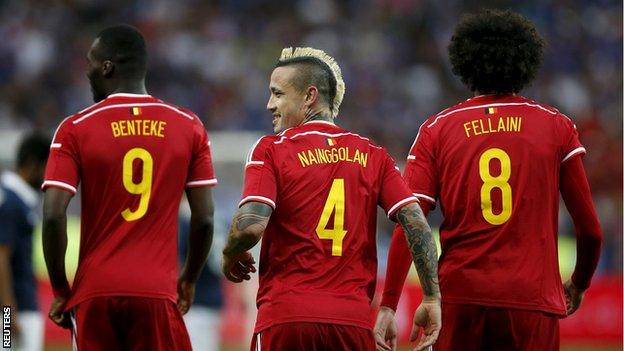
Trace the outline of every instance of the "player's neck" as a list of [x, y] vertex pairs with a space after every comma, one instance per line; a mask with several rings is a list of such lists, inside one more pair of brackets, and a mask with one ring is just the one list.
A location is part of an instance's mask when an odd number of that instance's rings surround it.
[[146, 90], [144, 81], [121, 81], [117, 86], [112, 89], [109, 95], [120, 93], [132, 94], [136, 94], [147, 95], [147, 90]]
[[334, 123], [333, 118], [328, 114], [330, 113], [324, 113], [321, 112], [317, 113], [313, 113], [308, 116], [303, 120], [301, 124], [305, 124], [305, 123], [313, 121], [324, 121]]

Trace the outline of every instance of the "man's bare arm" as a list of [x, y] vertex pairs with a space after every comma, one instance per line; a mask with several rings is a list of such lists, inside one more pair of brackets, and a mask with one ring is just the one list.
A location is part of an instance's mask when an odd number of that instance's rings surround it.
[[44, 195], [42, 235], [44, 256], [51, 284], [56, 296], [65, 296], [69, 295], [70, 289], [65, 270], [65, 257], [67, 245], [66, 216], [67, 207], [73, 195], [67, 191], [52, 187], [47, 189]]
[[210, 250], [213, 238], [214, 226], [214, 221], [213, 217], [214, 211], [211, 188], [207, 187], [198, 187], [196, 188], [190, 188], [186, 190], [187, 197], [191, 211], [190, 226], [190, 231], [188, 240], [189, 248], [184, 266], [181, 273], [181, 279], [194, 284], [198, 279], [204, 266]]
[[433, 297], [440, 298], [440, 293], [438, 281], [438, 275], [437, 262], [438, 258], [436, 245], [429, 226], [425, 217], [420, 207], [417, 203], [412, 203], [402, 207], [398, 212], [397, 217], [398, 221], [404, 229], [409, 248], [416, 268], [419, 276], [424, 295], [427, 297]]
[[227, 244], [223, 250], [223, 254], [229, 256], [234, 256], [244, 252], [254, 247], [259, 242], [266, 227], [273, 210], [270, 206], [259, 202], [248, 202], [239, 208], [233, 219], [230, 230]]

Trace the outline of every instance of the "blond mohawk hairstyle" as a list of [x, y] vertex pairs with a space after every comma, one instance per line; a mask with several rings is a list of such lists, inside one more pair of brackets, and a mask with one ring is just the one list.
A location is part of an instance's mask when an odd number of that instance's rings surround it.
[[332, 117], [336, 118], [345, 93], [345, 85], [340, 68], [335, 59], [322, 50], [308, 47], [283, 48], [279, 61], [285, 61], [291, 59], [303, 57], [309, 57], [317, 59], [327, 65], [336, 81], [335, 94], [332, 104]]

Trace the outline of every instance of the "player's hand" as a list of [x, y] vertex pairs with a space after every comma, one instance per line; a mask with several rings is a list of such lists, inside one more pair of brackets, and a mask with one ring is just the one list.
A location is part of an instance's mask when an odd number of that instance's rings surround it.
[[425, 350], [436, 342], [442, 325], [440, 298], [429, 298], [425, 297], [415, 312], [413, 323], [413, 327], [410, 338], [412, 342], [416, 341], [421, 329], [423, 330], [423, 335], [416, 347], [416, 351]]
[[564, 283], [564, 292], [566, 303], [566, 310], [568, 316], [573, 314], [579, 307], [583, 299], [584, 295], [584, 291], [579, 289], [573, 284], [571, 280], [569, 280]]
[[194, 300], [195, 292], [195, 283], [190, 282], [182, 277], [178, 279], [177, 290], [177, 307], [181, 314], [184, 315], [188, 312]]
[[223, 255], [222, 264], [222, 271], [226, 278], [231, 281], [236, 283], [240, 283], [244, 280], [250, 280], [251, 278], [250, 273], [255, 273], [256, 269], [254, 265], [255, 261], [252, 255], [248, 252], [244, 252], [234, 256]]
[[385, 306], [381, 306], [379, 311], [374, 329], [374, 335], [376, 343], [376, 351], [395, 351], [397, 346], [397, 338], [398, 330], [395, 315], [395, 311]]
[[64, 309], [67, 302], [67, 297], [63, 297], [55, 296], [51, 304], [48, 316], [55, 324], [63, 328], [68, 329], [72, 326], [69, 312], [64, 312]]

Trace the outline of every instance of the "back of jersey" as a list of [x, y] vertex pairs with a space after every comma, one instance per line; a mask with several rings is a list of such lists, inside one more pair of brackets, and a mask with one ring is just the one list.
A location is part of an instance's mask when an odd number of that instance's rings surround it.
[[376, 209], [379, 204], [392, 216], [401, 205], [415, 200], [403, 182], [393, 161], [383, 149], [373, 144], [367, 139], [346, 131], [328, 122], [315, 121], [286, 131], [280, 135], [262, 138], [249, 156], [242, 202], [255, 201], [263, 202], [275, 208], [263, 237], [260, 261], [257, 331], [278, 323], [302, 321], [349, 324], [369, 328], [369, 305], [374, 293], [377, 269], [376, 252]]
[[519, 96], [482, 96], [467, 101], [444, 111], [426, 121], [421, 127], [417, 138], [408, 158], [406, 177], [415, 193], [422, 199], [434, 202], [438, 198], [444, 217], [441, 232], [442, 254], [439, 267], [440, 284], [443, 300], [449, 303], [467, 303], [540, 310], [557, 314], [565, 313], [557, 256], [557, 236], [560, 165], [575, 154], [584, 152], [572, 122], [556, 110]]
[[177, 225], [179, 205], [184, 187], [216, 185], [212, 167], [207, 135], [200, 120], [190, 112], [165, 103], [148, 95], [114, 94], [101, 102], [63, 121], [55, 135], [43, 187], [56, 186], [74, 192], [80, 182], [82, 195], [80, 261], [72, 291], [70, 306], [93, 296], [127, 295], [175, 299], [177, 267]]

